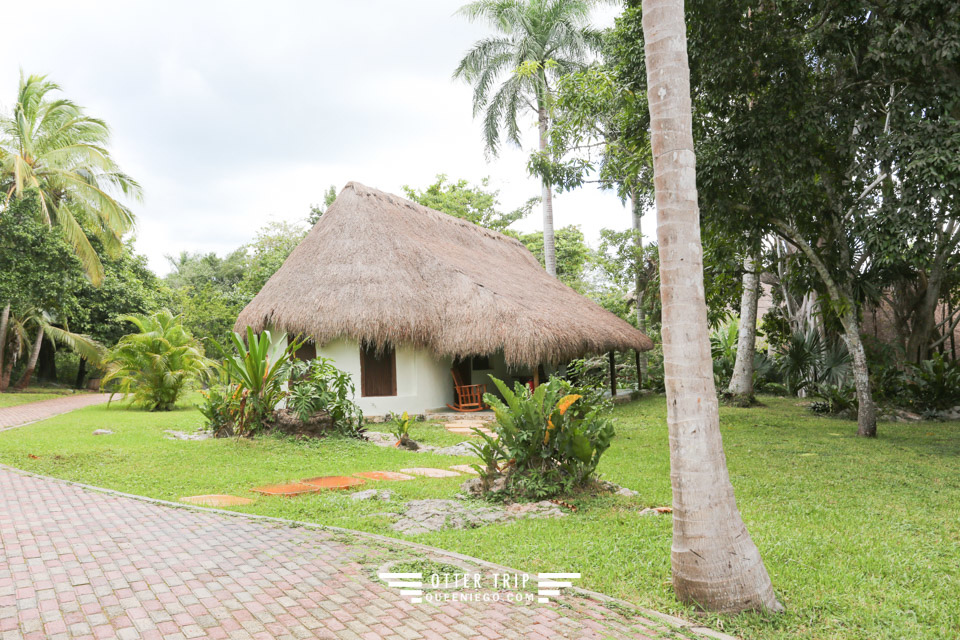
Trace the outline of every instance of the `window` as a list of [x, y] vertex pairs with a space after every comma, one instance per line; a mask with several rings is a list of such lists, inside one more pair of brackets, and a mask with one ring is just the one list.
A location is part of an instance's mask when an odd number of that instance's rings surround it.
[[391, 345], [378, 350], [375, 345], [363, 343], [360, 348], [361, 380], [361, 397], [392, 396], [397, 396], [396, 373], [396, 359], [395, 350]]
[[304, 361], [316, 359], [316, 345], [312, 342], [305, 342], [295, 353], [295, 358]]

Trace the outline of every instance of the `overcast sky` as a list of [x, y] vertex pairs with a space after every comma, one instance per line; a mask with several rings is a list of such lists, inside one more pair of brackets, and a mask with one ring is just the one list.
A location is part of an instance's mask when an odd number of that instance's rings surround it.
[[[15, 97], [19, 72], [47, 74], [69, 97], [112, 125], [114, 159], [145, 188], [145, 202], [133, 205], [138, 221], [135, 244], [158, 273], [170, 271], [164, 256], [186, 251], [214, 251], [222, 255], [251, 239], [270, 220], [302, 220], [331, 183], [339, 189], [352, 180], [400, 195], [402, 185], [425, 187], [440, 172], [477, 182], [486, 175], [501, 193], [501, 207], [511, 209], [539, 193], [538, 182], [526, 175], [527, 150], [505, 149], [498, 159], [485, 160], [479, 123], [472, 118], [470, 87], [451, 80], [451, 73], [468, 47], [487, 32], [453, 15], [461, 1], [239, 2], [190, 1], [60, 2], [37, 1], [6, 4], [4, 37], [0, 39], [0, 107], [8, 110]], [[590, 187], [555, 198], [556, 227], [578, 223], [594, 245], [601, 227], [629, 228], [629, 214], [617, 198]], [[539, 211], [516, 226], [524, 230], [540, 229]], [[597, 24], [610, 25], [616, 11], [610, 8], [596, 15]], [[529, 144], [535, 143], [535, 132], [530, 127]], [[643, 221], [649, 233], [654, 221]]]

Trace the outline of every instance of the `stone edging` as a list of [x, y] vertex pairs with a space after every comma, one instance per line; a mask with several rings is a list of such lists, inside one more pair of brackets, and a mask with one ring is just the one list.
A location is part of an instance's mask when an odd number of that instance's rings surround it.
[[[431, 554], [444, 556], [473, 564], [502, 573], [521, 573], [515, 569], [462, 554], [398, 538], [340, 527], [262, 515], [194, 505], [147, 497], [30, 472], [0, 463], [0, 469], [26, 476], [49, 480], [108, 495], [132, 499], [157, 505], [262, 521], [297, 527], [342, 533], [378, 541], [382, 543], [401, 546]], [[624, 600], [574, 586], [564, 590], [594, 601], [613, 605], [618, 608], [631, 610], [641, 615], [682, 631], [713, 640], [740, 640], [735, 637], [658, 611], [644, 608]]]

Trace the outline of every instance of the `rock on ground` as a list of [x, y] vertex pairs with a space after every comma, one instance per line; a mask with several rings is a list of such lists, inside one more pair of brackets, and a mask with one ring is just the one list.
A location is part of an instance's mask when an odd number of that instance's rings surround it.
[[393, 496], [393, 491], [389, 490], [381, 490], [371, 489], [353, 493], [350, 497], [355, 501], [373, 500], [390, 501]]
[[167, 439], [198, 441], [209, 439], [214, 437], [213, 433], [209, 431], [200, 431], [191, 433], [174, 430], [166, 430], [165, 433], [168, 434]]
[[559, 507], [548, 501], [533, 503], [515, 503], [505, 507], [497, 506], [474, 505], [454, 500], [428, 499], [412, 501], [406, 504], [406, 509], [392, 526], [393, 530], [407, 534], [417, 534], [443, 530], [472, 528], [500, 522], [525, 518], [560, 517], [566, 515]]
[[[428, 452], [441, 455], [458, 456], [469, 456], [474, 455], [474, 451], [468, 446], [469, 442], [465, 441], [454, 445], [440, 448], [435, 446], [419, 444], [415, 452]], [[394, 435], [386, 433], [374, 431], [366, 431], [362, 436], [368, 441], [378, 446], [385, 447], [394, 447], [398, 439]]]

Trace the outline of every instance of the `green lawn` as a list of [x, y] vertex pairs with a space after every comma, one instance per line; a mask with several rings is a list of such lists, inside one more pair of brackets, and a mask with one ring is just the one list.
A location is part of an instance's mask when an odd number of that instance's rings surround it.
[[73, 389], [69, 389], [46, 387], [27, 387], [23, 392], [8, 392], [0, 393], [0, 408], [15, 406], [59, 397], [66, 395], [70, 395], [74, 393]]
[[[669, 580], [670, 516], [637, 516], [642, 507], [671, 503], [664, 398], [650, 397], [616, 410], [618, 436], [599, 469], [606, 478], [641, 492], [640, 498], [608, 497], [578, 501], [579, 512], [559, 520], [532, 520], [475, 529], [411, 536], [414, 540], [532, 571], [581, 571], [581, 585], [657, 609], [701, 620], [713, 627], [748, 638], [941, 639], [960, 635], [960, 423], [881, 424], [877, 440], [855, 438], [855, 423], [815, 417], [790, 399], [764, 398], [765, 408], [723, 409], [722, 426], [729, 466], [743, 516], [765, 559], [777, 592], [789, 612], [780, 616], [745, 615], [720, 617], [697, 614], [674, 601]], [[193, 430], [203, 421], [193, 408], [157, 415], [115, 406], [95, 406], [0, 435], [0, 461], [20, 468], [133, 493], [172, 500], [201, 493], [249, 494], [251, 486], [321, 475], [348, 474], [363, 470], [394, 470], [410, 466], [450, 466], [470, 459], [411, 453], [338, 438], [309, 443], [283, 439], [180, 441], [164, 439], [164, 429]], [[372, 514], [399, 510], [397, 503], [355, 502], [342, 492], [291, 498], [259, 498], [255, 505], [237, 509], [393, 535], [388, 518]], [[424, 479], [366, 485], [393, 489], [401, 500], [454, 495], [462, 479]], [[431, 444], [451, 444], [461, 439], [435, 424], [413, 426], [414, 439]], [[113, 436], [91, 436], [95, 428], [112, 428]]]

